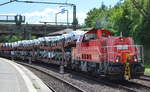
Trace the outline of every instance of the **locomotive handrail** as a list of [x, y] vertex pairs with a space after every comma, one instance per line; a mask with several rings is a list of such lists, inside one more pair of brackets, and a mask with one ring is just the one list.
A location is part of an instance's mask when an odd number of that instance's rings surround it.
[[[143, 48], [143, 45], [126, 45], [129, 46], [142, 46]], [[118, 47], [115, 45], [113, 46], [103, 46], [106, 47]]]
[[[117, 49], [117, 51], [114, 51], [114, 48], [118, 47], [116, 45], [115, 46], [104, 46], [104, 48], [105, 48], [107, 55], [107, 60], [110, 61], [115, 59], [115, 54], [119, 54], [119, 52], [118, 51], [119, 49]], [[141, 61], [144, 64], [144, 56], [143, 56], [143, 45], [127, 45], [128, 47], [132, 48], [132, 47], [135, 47], [136, 49], [137, 56], [139, 61]], [[123, 49], [121, 52], [127, 52], [128, 50], [127, 49], [124, 51]], [[114, 58], [110, 58], [109, 55], [111, 54], [112, 57]], [[111, 53], [114, 53], [114, 54], [111, 54]], [[111, 49], [111, 48], [113, 48]], [[113, 56], [112, 56], [113, 55]]]

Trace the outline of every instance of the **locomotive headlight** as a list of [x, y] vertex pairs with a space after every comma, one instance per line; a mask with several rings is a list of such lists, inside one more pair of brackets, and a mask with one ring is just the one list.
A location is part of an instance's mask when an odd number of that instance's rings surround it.
[[116, 62], [119, 62], [120, 57], [118, 55], [116, 58]]
[[116, 58], [116, 62], [119, 62], [118, 58], [117, 60]]
[[123, 38], [121, 38], [121, 41], [123, 41]]
[[135, 59], [133, 60], [136, 62], [139, 60]]
[[137, 56], [134, 56], [134, 61], [137, 62], [138, 61]]

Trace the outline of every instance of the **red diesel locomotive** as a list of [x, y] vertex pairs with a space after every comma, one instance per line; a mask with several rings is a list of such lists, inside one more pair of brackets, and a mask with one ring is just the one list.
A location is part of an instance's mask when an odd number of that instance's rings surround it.
[[[5, 43], [0, 45], [0, 56], [7, 57], [13, 57], [13, 59], [19, 58], [24, 60], [27, 59], [31, 62], [32, 61], [36, 62], [37, 61], [51, 63], [63, 66], [74, 69], [75, 70], [86, 72], [96, 75], [104, 75], [107, 77], [114, 79], [132, 79], [137, 78], [143, 75], [144, 73], [144, 64], [143, 53], [143, 49], [141, 45], [135, 45], [132, 37], [124, 37], [120, 36], [116, 37], [112, 36], [112, 33], [107, 30], [92, 29], [85, 33], [81, 35], [80, 36], [81, 31], [77, 31], [70, 33], [70, 35], [66, 34], [61, 36], [54, 36], [46, 38], [41, 38], [33, 40], [27, 40], [10, 43]], [[78, 38], [80, 39], [75, 39]]]
[[95, 73], [98, 74], [103, 74], [112, 78], [121, 79], [125, 79], [123, 78], [130, 79], [137, 78], [142, 75], [144, 74], [144, 69], [142, 51], [142, 46], [138, 45], [134, 45], [134, 42], [132, 38], [130, 37], [113, 37], [111, 32], [110, 32], [106, 30], [90, 30], [81, 37], [72, 51], [72, 59], [71, 64], [72, 62], [72, 68], [79, 69], [82, 71]]

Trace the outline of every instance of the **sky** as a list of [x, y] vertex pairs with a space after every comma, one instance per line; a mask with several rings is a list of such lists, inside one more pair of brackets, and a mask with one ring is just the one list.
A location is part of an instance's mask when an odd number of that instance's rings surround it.
[[[14, 2], [6, 5], [0, 6], [0, 15], [13, 15], [20, 14], [25, 16], [26, 18], [26, 22], [28, 22], [30, 24], [36, 24], [40, 22], [41, 21], [51, 22], [55, 22], [55, 17], [56, 13], [60, 12], [62, 8], [64, 8], [69, 11], [69, 22], [72, 23], [72, 7], [70, 6], [54, 5], [38, 4], [34, 4], [20, 3]], [[54, 2], [63, 3], [67, 2], [68, 3], [72, 3], [76, 5], [77, 9], [77, 18], [79, 22], [79, 24], [83, 24], [85, 19], [87, 15], [86, 15], [89, 10], [93, 8], [99, 8], [101, 6], [102, 2], [106, 5], [109, 6], [114, 6], [119, 0], [25, 0], [28, 1], [37, 1]], [[67, 20], [67, 12], [65, 12], [65, 13], [57, 15], [57, 21], [60, 22], [66, 22]], [[6, 2], [11, 0], [0, 0], [0, 4]], [[4, 18], [0, 16], [0, 20], [2, 18]], [[21, 0], [19, 1], [24, 1], [22, 0]]]

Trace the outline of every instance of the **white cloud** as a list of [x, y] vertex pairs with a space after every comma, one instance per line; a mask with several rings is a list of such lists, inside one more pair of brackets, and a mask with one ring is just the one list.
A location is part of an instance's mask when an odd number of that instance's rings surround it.
[[[30, 23], [36, 24], [40, 22], [41, 21], [51, 22], [55, 22], [55, 14], [59, 12], [60, 12], [60, 8], [56, 9], [46, 8], [44, 10], [40, 11], [35, 11], [28, 13], [30, 12], [22, 14], [23, 15], [26, 17], [26, 23], [27, 21], [30, 25]], [[79, 24], [85, 23], [84, 22], [85, 17], [86, 19], [86, 13], [77, 13], [77, 16], [76, 14]], [[66, 22], [67, 20], [67, 13], [63, 13], [65, 14], [58, 14], [57, 17], [57, 21], [60, 22]], [[69, 15], [68, 20], [69, 18], [69, 23], [72, 23], [73, 18], [72, 15], [73, 17], [72, 9], [69, 9], [71, 10], [67, 10], [69, 11]], [[3, 14], [6, 15], [16, 15], [14, 14]]]
[[58, 12], [58, 9], [53, 9], [47, 8], [42, 11], [34, 11], [30, 13], [26, 13], [22, 14], [29, 18], [32, 17], [39, 17], [43, 16], [41, 17], [49, 16], [50, 13], [54, 13]]
[[83, 24], [85, 19], [87, 16], [87, 14], [85, 13], [77, 13], [77, 17], [80, 24]]

